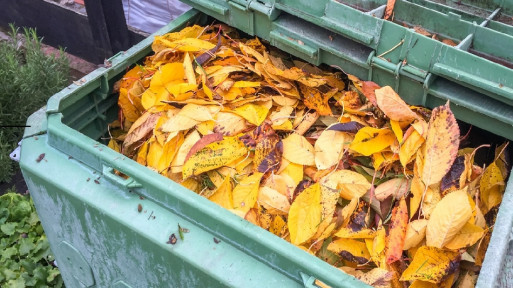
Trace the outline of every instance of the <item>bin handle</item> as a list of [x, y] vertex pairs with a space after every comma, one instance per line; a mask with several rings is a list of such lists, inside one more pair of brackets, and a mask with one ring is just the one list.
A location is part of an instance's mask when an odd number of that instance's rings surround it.
[[319, 50], [309, 46], [304, 43], [300, 44], [301, 43], [290, 39], [287, 37], [276, 31], [272, 31], [270, 32], [270, 36], [271, 44], [272, 44], [276, 46], [275, 44], [279, 43], [289, 47], [306, 55], [310, 57], [311, 58], [316, 58]]
[[301, 279], [303, 280], [304, 287], [307, 288], [318, 288], [320, 287], [316, 285], [315, 282], [317, 279], [313, 276], [308, 275], [302, 272], [300, 272]]
[[116, 174], [114, 168], [111, 167], [104, 164], [102, 169], [103, 175], [104, 177], [114, 184], [115, 184], [124, 188], [130, 189], [133, 188], [139, 188], [143, 186], [131, 177], [126, 178], [126, 179]]

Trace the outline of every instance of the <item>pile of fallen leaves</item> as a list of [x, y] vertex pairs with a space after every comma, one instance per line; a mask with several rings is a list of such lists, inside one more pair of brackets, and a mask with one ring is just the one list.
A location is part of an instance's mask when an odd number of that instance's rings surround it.
[[507, 144], [497, 148], [495, 160], [485, 168], [474, 165], [475, 148], [460, 148], [460, 133], [456, 119], [447, 104], [432, 110], [409, 106], [391, 89], [338, 72], [329, 72], [268, 50], [258, 39], [239, 39], [236, 32], [224, 25], [206, 27], [192, 26], [179, 32], [156, 36], [152, 47], [155, 53], [129, 71], [118, 84], [120, 117], [110, 128], [112, 136], [109, 146], [240, 216], [371, 285], [382, 287], [452, 287], [474, 286], [488, 244], [496, 213], [503, 195], [508, 168], [503, 151]]

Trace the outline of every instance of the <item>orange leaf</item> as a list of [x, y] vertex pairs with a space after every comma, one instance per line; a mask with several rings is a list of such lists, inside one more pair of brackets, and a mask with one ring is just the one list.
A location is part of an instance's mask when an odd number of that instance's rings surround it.
[[332, 97], [334, 93], [322, 93], [317, 89], [309, 87], [305, 85], [299, 85], [304, 98], [304, 104], [309, 108], [317, 111], [321, 115], [331, 115], [332, 113], [331, 109], [327, 101]]
[[408, 222], [408, 211], [405, 199], [406, 198], [402, 197], [398, 205], [393, 209], [391, 219], [391, 223], [389, 233], [387, 240], [386, 261], [388, 265], [396, 261], [401, 259], [406, 233]]
[[399, 96], [390, 86], [386, 86], [379, 89], [375, 89], [375, 93], [378, 106], [384, 113], [387, 116], [392, 120], [400, 122], [402, 121], [409, 122], [418, 117]]
[[383, 19], [388, 20], [392, 15], [396, 0], [388, 0], [386, 6], [385, 14]]

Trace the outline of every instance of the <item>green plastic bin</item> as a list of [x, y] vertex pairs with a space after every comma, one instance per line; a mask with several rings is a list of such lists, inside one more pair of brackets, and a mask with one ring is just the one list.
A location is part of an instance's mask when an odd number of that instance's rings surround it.
[[[101, 68], [85, 76], [83, 84], [69, 86], [51, 98], [47, 106], [31, 116], [21, 146], [20, 166], [67, 287], [312, 287], [316, 278], [335, 287], [365, 287], [367, 286], [323, 261], [305, 252], [282, 239], [252, 224], [168, 179], [101, 144], [103, 137], [108, 136], [107, 127], [117, 116], [117, 96], [111, 93], [113, 83], [121, 78], [128, 67], [145, 57], [151, 50], [152, 36], [129, 50], [114, 57], [110, 68]], [[190, 10], [156, 33], [170, 32], [195, 23], [207, 24], [205, 14]], [[178, 225], [189, 230], [182, 241], [179, 236]], [[114, 174], [114, 168], [130, 176], [127, 180]], [[172, 233], [178, 240], [176, 244], [167, 244]]]
[[[315, 287], [316, 278], [333, 287], [368, 287], [361, 282], [278, 237], [252, 224], [166, 178], [108, 148], [106, 142], [108, 124], [117, 118], [117, 95], [112, 92], [112, 86], [133, 65], [150, 53], [152, 36], [137, 45], [111, 58], [112, 66], [96, 70], [52, 97], [47, 106], [31, 116], [22, 141], [20, 165], [67, 287]], [[452, 51], [453, 47], [438, 43], [396, 24], [385, 22], [359, 10], [379, 8], [382, 3], [366, 1], [355, 9], [337, 2], [321, 1], [314, 6], [307, 1], [274, 2], [244, 1], [188, 1], [206, 13], [244, 31], [267, 39], [275, 46], [316, 64], [325, 63], [339, 66], [347, 72], [385, 84], [397, 83], [396, 87], [409, 103], [435, 106], [449, 99], [458, 118], [475, 124], [495, 133], [512, 138], [513, 109], [507, 104], [508, 98], [495, 94], [491, 96], [431, 72], [401, 65], [394, 75], [384, 69], [395, 64], [379, 58], [381, 38], [367, 36], [374, 32], [387, 33], [385, 27], [395, 27], [404, 33], [390, 38], [391, 43], [406, 35], [437, 47], [439, 54], [443, 50]], [[495, 283], [513, 278], [494, 269], [507, 269], [513, 262], [504, 255], [510, 255], [510, 237], [513, 218], [513, 210], [503, 208], [513, 202], [513, 193], [508, 185], [495, 227], [479, 281], [480, 287], [493, 287]], [[328, 4], [354, 13], [354, 23], [339, 24], [327, 28], [322, 25], [312, 25], [311, 19], [319, 21], [328, 10]], [[155, 34], [161, 34], [180, 29], [188, 25], [211, 23], [206, 14], [191, 9]], [[359, 21], [364, 24], [359, 28], [367, 33], [352, 37], [345, 35], [349, 24], [354, 25]], [[496, 76], [504, 77], [512, 71], [491, 61], [480, 59], [488, 64], [490, 69], [500, 67]], [[182, 242], [179, 238], [178, 225], [189, 230]], [[130, 177], [126, 180], [113, 173], [114, 168]], [[172, 233], [178, 240], [176, 244], [168, 244]], [[386, 56], [399, 58], [398, 51], [394, 50]], [[432, 55], [426, 54], [423, 61], [431, 62]], [[301, 39], [302, 44], [290, 39]]]

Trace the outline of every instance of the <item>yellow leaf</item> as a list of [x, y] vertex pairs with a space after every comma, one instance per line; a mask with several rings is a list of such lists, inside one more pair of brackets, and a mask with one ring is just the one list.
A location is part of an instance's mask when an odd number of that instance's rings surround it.
[[147, 158], [149, 143], [150, 142], [146, 141], [144, 143], [139, 149], [136, 160], [139, 164], [144, 165], [146, 166], [147, 162]]
[[117, 142], [117, 141], [111, 138], [109, 141], [108, 146], [108, 147], [117, 152], [121, 152], [121, 147]]
[[345, 134], [346, 133], [333, 130], [324, 130], [319, 137], [315, 143], [315, 162], [318, 170], [327, 169], [335, 165], [339, 162], [340, 156], [344, 146]]
[[159, 167], [159, 162], [164, 150], [163, 146], [156, 141], [152, 141], [149, 145], [148, 152], [146, 160], [147, 162], [147, 166], [152, 168], [155, 170], [160, 171], [162, 167]]
[[197, 84], [181, 83], [172, 83], [174, 82], [170, 83], [165, 86], [167, 91], [168, 92], [173, 95], [175, 101], [182, 101], [187, 99], [193, 96], [193, 93], [188, 93], [188, 92], [197, 90]]
[[298, 101], [299, 100], [294, 98], [283, 96], [272, 96], [272, 100], [277, 104], [281, 106], [289, 106], [294, 107], [297, 105]]
[[[287, 175], [291, 178], [292, 178], [296, 186], [300, 183], [303, 178], [303, 173], [304, 173], [303, 169], [303, 165], [290, 162], [285, 167], [280, 173], [279, 171], [279, 175]], [[283, 158], [282, 163], [286, 161], [288, 162], [288, 161], [284, 159]]]
[[405, 139], [403, 144], [401, 145], [399, 154], [399, 158], [402, 165], [405, 166], [415, 157], [413, 157], [417, 152], [420, 147], [421, 147], [425, 140], [424, 139], [415, 129], [413, 129], [410, 135]]
[[389, 288], [393, 287], [391, 283], [395, 276], [395, 273], [382, 268], [373, 268], [373, 269], [365, 273], [359, 270], [355, 270], [354, 276], [359, 280], [375, 288]]
[[185, 28], [177, 32], [168, 33], [161, 36], [157, 35], [154, 39], [152, 46], [153, 51], [158, 52], [166, 47], [162, 40], [166, 40], [166, 43], [185, 38], [195, 38], [202, 34], [205, 28], [198, 25], [193, 25]]
[[484, 236], [485, 230], [471, 223], [467, 222], [454, 237], [451, 241], [446, 244], [445, 247], [454, 250], [465, 248], [471, 246]]
[[374, 192], [374, 194], [377, 200], [382, 201], [392, 195], [394, 199], [399, 199], [405, 195], [410, 189], [411, 181], [406, 178], [393, 178], [377, 186]]
[[124, 153], [130, 152], [126, 150], [133, 146], [136, 143], [141, 140], [145, 139], [152, 130], [156, 123], [160, 117], [161, 113], [155, 113], [153, 114], [149, 111], [147, 111], [133, 123], [129, 130], [123, 143], [123, 147]]
[[403, 250], [410, 250], [408, 249], [418, 246], [425, 237], [426, 233], [426, 229], [428, 222], [428, 220], [424, 219], [417, 219], [419, 220], [410, 221], [412, 222], [408, 223]]
[[400, 122], [394, 120], [390, 120], [391, 127], [399, 143], [401, 143], [403, 140], [403, 132], [400, 125]]
[[291, 121], [290, 120], [286, 120], [286, 121], [279, 125], [277, 125], [273, 124], [272, 127], [274, 130], [279, 131], [289, 131], [293, 130], [293, 126]]
[[220, 112], [215, 115], [215, 123], [213, 131], [217, 133], [221, 133], [226, 136], [234, 136], [242, 132], [248, 127], [247, 123], [244, 118], [232, 113], [224, 112]]
[[359, 241], [351, 239], [338, 239], [333, 241], [328, 245], [327, 249], [332, 252], [339, 255], [345, 259], [351, 262], [362, 264], [367, 263], [371, 257], [364, 242]]
[[196, 78], [192, 64], [192, 61], [189, 55], [189, 53], [185, 53], [183, 65], [183, 69], [184, 69], [188, 84], [190, 84], [197, 85]]
[[191, 176], [196, 175], [224, 166], [233, 161], [247, 154], [247, 149], [243, 143], [236, 137], [225, 137], [224, 139], [218, 142], [214, 142], [207, 145], [202, 149], [193, 155], [184, 163], [183, 170], [183, 178], [185, 179]]
[[410, 288], [437, 288], [439, 287], [438, 284], [433, 283], [419, 280], [415, 280], [409, 287]]
[[257, 200], [260, 182], [263, 175], [263, 173], [256, 172], [253, 175], [245, 177], [241, 180], [238, 183], [233, 190], [233, 201], [234, 209], [247, 213], [250, 209], [254, 207]]
[[249, 103], [244, 105], [243, 105], [232, 110], [232, 112], [242, 117], [248, 121], [248, 122], [257, 126], [261, 125], [266, 118], [269, 111], [269, 110], [266, 106]]
[[290, 208], [290, 204], [288, 198], [284, 195], [277, 191], [271, 188], [266, 186], [262, 186], [259, 190], [258, 197], [258, 203], [268, 210], [268, 212], [272, 214], [283, 215], [287, 215]]
[[178, 151], [178, 152], [173, 160], [171, 165], [171, 169], [172, 173], [177, 173], [182, 172], [182, 167], [185, 161], [185, 159], [189, 151], [195, 143], [201, 139], [201, 137], [198, 132], [195, 129], [194, 131], [190, 133], [179, 147], [180, 147]]
[[310, 186], [298, 195], [290, 207], [288, 217], [288, 227], [290, 234], [291, 243], [295, 245], [300, 245], [312, 237], [317, 232], [317, 226], [321, 221], [322, 210], [321, 201], [321, 192], [320, 185], [317, 183]]
[[462, 189], [451, 193], [445, 196], [436, 206], [431, 214], [427, 225], [426, 234], [427, 245], [440, 248], [444, 246], [456, 236], [458, 232], [472, 216], [472, 210], [467, 196], [466, 189]]
[[291, 106], [284, 106], [271, 113], [270, 118], [271, 122], [272, 120], [272, 125], [278, 125], [276, 126], [282, 125], [286, 122], [290, 123], [289, 119], [291, 114], [294, 110], [295, 109]]
[[239, 88], [256, 87], [260, 87], [261, 83], [261, 82], [242, 81], [241, 81], [236, 81], [233, 85], [233, 87]]
[[322, 217], [323, 221], [327, 221], [327, 224], [331, 222], [333, 218], [333, 215], [335, 211], [338, 200], [340, 198], [339, 193], [337, 189], [333, 189], [323, 185], [321, 185], [321, 195], [322, 213]]
[[189, 129], [193, 127], [201, 122], [211, 120], [213, 119], [211, 113], [210, 109], [208, 107], [195, 104], [186, 104], [178, 113], [178, 114], [172, 117], [164, 123], [161, 127], [161, 131], [170, 133]]
[[371, 185], [366, 178], [362, 175], [356, 172], [349, 170], [338, 170], [325, 177], [321, 180], [322, 185], [329, 187], [332, 189], [340, 189], [340, 197], [349, 200], [362, 197], [371, 187]]
[[446, 105], [435, 108], [432, 112], [425, 144], [421, 152], [423, 156], [424, 162], [422, 169], [421, 179], [425, 185], [429, 186], [440, 181], [450, 169], [458, 153], [460, 132], [455, 118], [449, 107], [449, 102]]
[[184, 134], [180, 133], [178, 135], [174, 137], [169, 141], [166, 142], [163, 146], [163, 150], [158, 163], [158, 168], [157, 166], [158, 172], [163, 171], [169, 167], [178, 152], [178, 150], [181, 146], [184, 140], [183, 135]]
[[413, 177], [412, 180], [410, 189], [413, 196], [410, 200], [410, 217], [413, 217], [417, 211], [419, 207], [422, 200], [422, 196], [425, 191], [425, 187], [416, 172], [416, 167], [414, 171], [415, 172]]
[[342, 208], [341, 214], [343, 221], [342, 227], [346, 227], [351, 219], [351, 217], [350, 217], [353, 213], [358, 205], [359, 201], [359, 198], [354, 198], [350, 201], [351, 202]]
[[167, 42], [163, 41], [166, 45], [169, 49], [170, 48], [185, 52], [196, 52], [204, 50], [209, 50], [215, 47], [215, 45], [207, 41], [196, 38], [185, 38], [177, 40], [171, 42]]
[[378, 106], [384, 113], [387, 116], [392, 120], [397, 121], [411, 121], [417, 118], [417, 116], [399, 96], [390, 86], [386, 86], [381, 88], [374, 91], [375, 93]]
[[[199, 122], [207, 121], [213, 119], [212, 114], [211, 107], [194, 104], [187, 104], [182, 108], [178, 114], [179, 115], [188, 117]], [[217, 110], [213, 110], [215, 115], [216, 111]], [[219, 107], [216, 107], [218, 112]]]
[[296, 185], [294, 181], [290, 176], [286, 174], [280, 175], [275, 174], [271, 174], [266, 180], [264, 184], [264, 186], [266, 186], [270, 188], [275, 190], [281, 194], [287, 197], [287, 199], [292, 199], [292, 196], [294, 192]]
[[315, 161], [314, 150], [313, 146], [306, 140], [306, 138], [296, 133], [291, 133], [289, 136], [282, 140], [283, 146], [283, 157], [290, 161], [294, 163], [304, 165], [311, 166], [315, 165]]
[[350, 228], [341, 227], [334, 235], [340, 238], [353, 239], [373, 239], [376, 235], [376, 231], [366, 228], [363, 229], [359, 231], [354, 231]]
[[390, 151], [384, 151], [372, 154], [373, 164], [374, 169], [379, 171], [383, 168], [388, 166], [398, 160], [399, 158], [398, 154], [395, 153]]
[[229, 209], [233, 209], [233, 202], [232, 185], [231, 178], [229, 177], [225, 177], [223, 182], [209, 198], [211, 201], [219, 205], [224, 208]]
[[208, 120], [210, 121], [205, 121], [198, 124], [197, 124], [196, 128], [198, 132], [202, 134], [203, 136], [209, 134], [213, 133], [215, 122], [212, 120]]
[[386, 247], [386, 232], [384, 228], [381, 228], [376, 231], [374, 239], [365, 239], [366, 245], [371, 256], [372, 261], [379, 267], [383, 268], [386, 267], [385, 249]]
[[379, 129], [371, 127], [364, 127], [357, 132], [353, 141], [350, 146], [350, 149], [361, 154], [365, 156], [369, 156], [375, 153], [382, 151], [391, 145], [395, 140], [395, 135], [391, 130], [387, 129]]
[[503, 193], [505, 189], [505, 185], [501, 170], [500, 170], [495, 161], [493, 162], [484, 171], [480, 181], [480, 198], [484, 207], [483, 212], [485, 213], [494, 207], [500, 204], [502, 200]]
[[280, 237], [283, 235], [284, 230], [285, 230], [287, 225], [283, 218], [279, 216], [276, 216], [271, 224], [269, 231], [274, 234]]
[[435, 283], [440, 283], [444, 277], [452, 272], [450, 268], [454, 269], [457, 267], [454, 262], [458, 261], [459, 252], [456, 252], [448, 250], [444, 250], [433, 247], [422, 246], [417, 251], [412, 261], [408, 267], [403, 273], [400, 279], [402, 281], [407, 281], [420, 280]]

